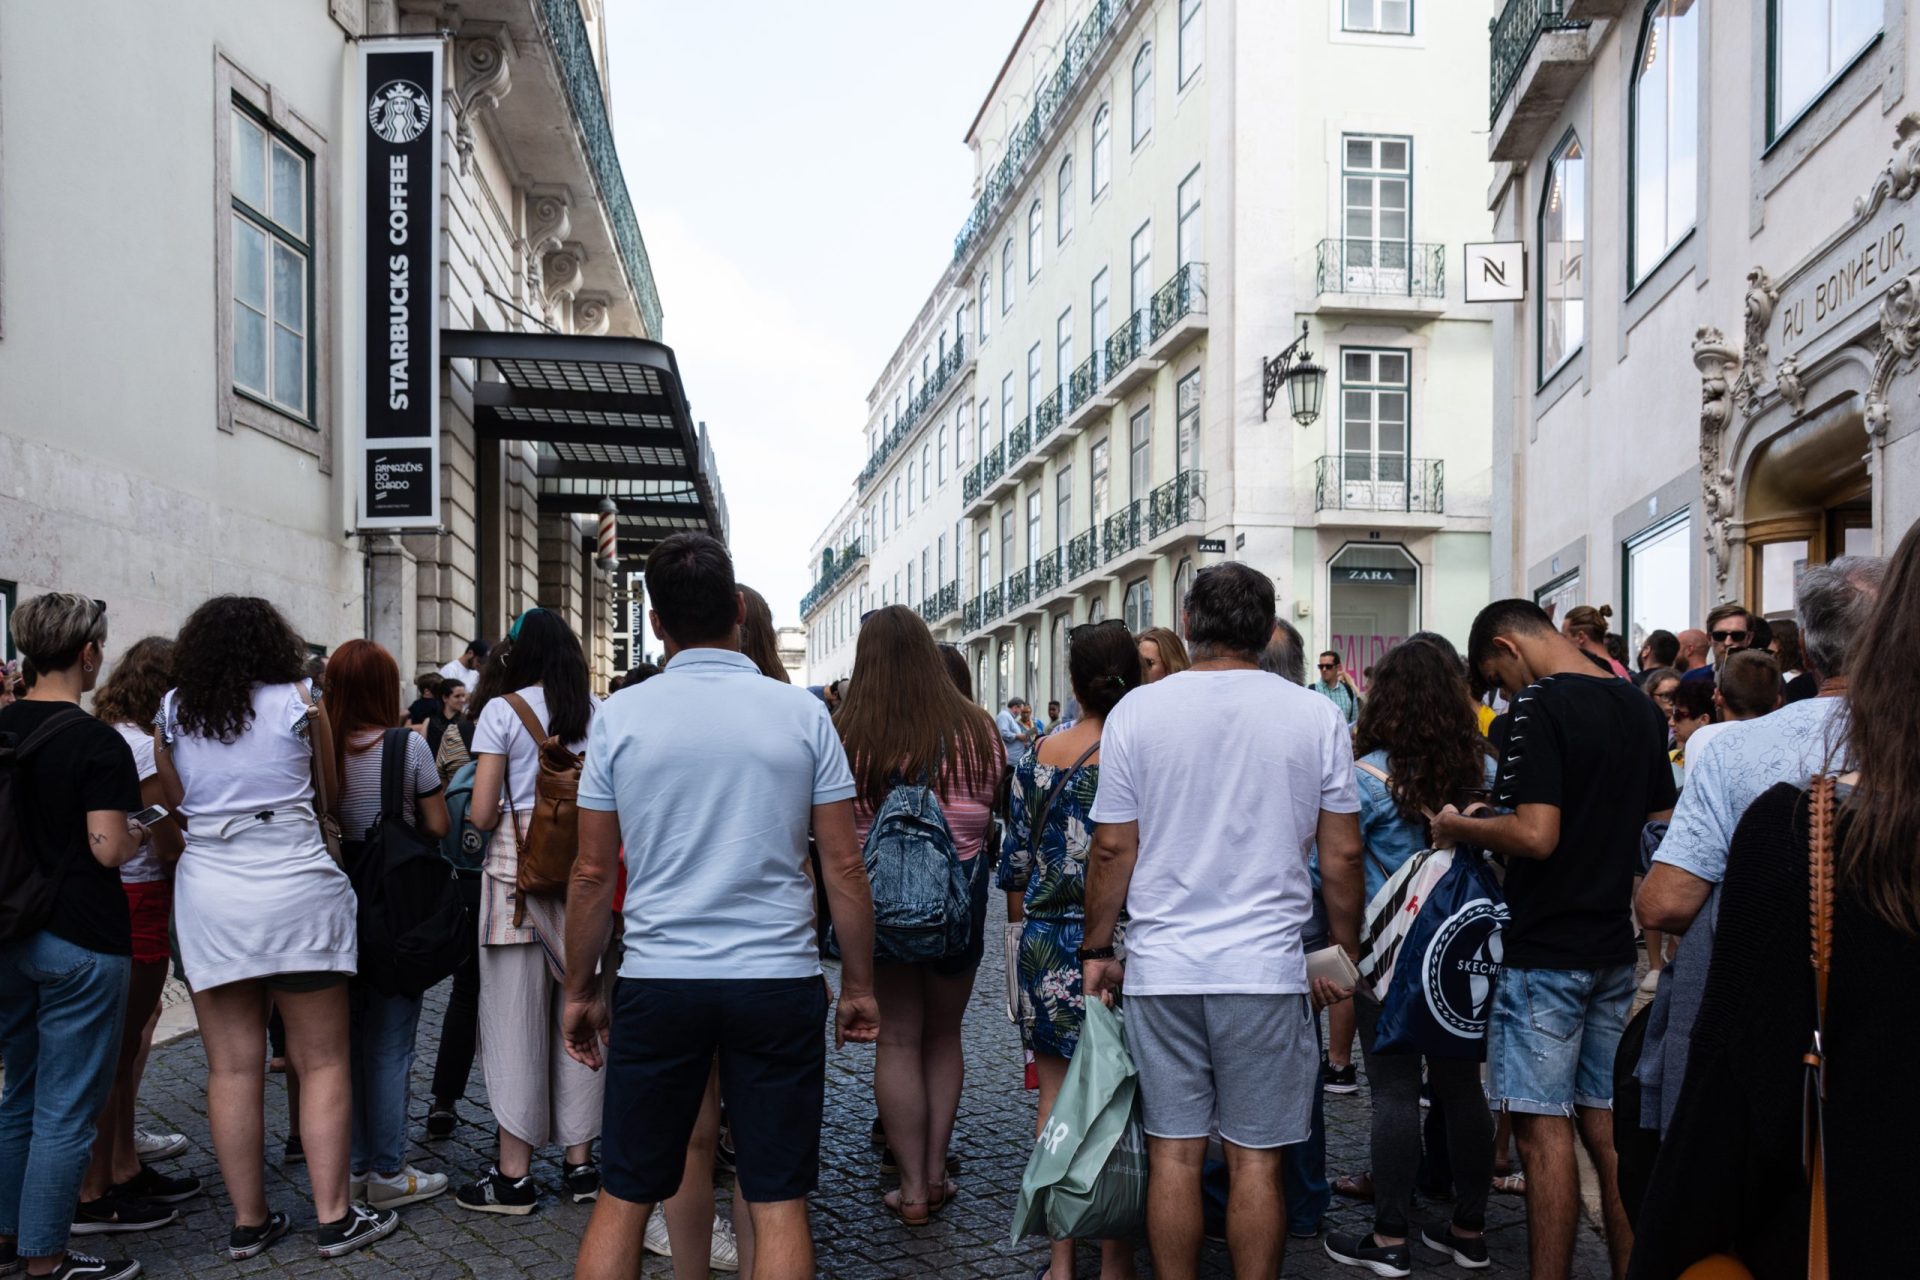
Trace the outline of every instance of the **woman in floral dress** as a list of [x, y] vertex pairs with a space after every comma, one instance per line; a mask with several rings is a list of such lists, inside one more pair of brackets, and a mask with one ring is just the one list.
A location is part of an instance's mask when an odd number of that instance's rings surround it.
[[[1105, 717], [1124, 694], [1141, 683], [1141, 663], [1132, 636], [1118, 619], [1077, 627], [1069, 632], [1069, 675], [1082, 715], [1073, 726], [1048, 736], [1013, 771], [1009, 822], [998, 883], [1008, 894], [1009, 919], [1023, 920], [1017, 975], [1028, 1011], [1028, 1028], [1039, 1084], [1039, 1125], [1045, 1126], [1079, 1040], [1084, 1009], [1078, 953], [1083, 938], [1086, 862], [1094, 827], [1089, 815], [1098, 782], [1099, 743]], [[1102, 1280], [1129, 1280], [1134, 1275], [1131, 1241], [1107, 1241], [1102, 1243]], [[1057, 1241], [1035, 1280], [1072, 1280], [1073, 1241]]]

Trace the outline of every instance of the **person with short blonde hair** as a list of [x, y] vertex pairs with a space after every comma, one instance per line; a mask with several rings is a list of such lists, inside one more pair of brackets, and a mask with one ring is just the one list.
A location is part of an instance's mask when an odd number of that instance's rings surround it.
[[1189, 669], [1192, 665], [1184, 644], [1174, 631], [1162, 626], [1141, 631], [1136, 638], [1142, 669], [1142, 683], [1151, 684], [1172, 674]]

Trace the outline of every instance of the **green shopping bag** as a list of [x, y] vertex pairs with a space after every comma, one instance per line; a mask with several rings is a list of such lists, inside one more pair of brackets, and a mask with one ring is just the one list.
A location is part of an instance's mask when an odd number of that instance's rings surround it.
[[1145, 1234], [1147, 1158], [1139, 1111], [1137, 1072], [1125, 1043], [1122, 1016], [1096, 999], [1088, 1001], [1079, 1045], [1043, 1132], [1039, 1135], [1025, 1171], [1012, 1220], [1012, 1242], [1042, 1232], [1052, 1239], [1125, 1239]]

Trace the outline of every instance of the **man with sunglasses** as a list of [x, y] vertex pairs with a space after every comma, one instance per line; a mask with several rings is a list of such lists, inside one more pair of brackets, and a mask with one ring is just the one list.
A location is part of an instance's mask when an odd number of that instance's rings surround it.
[[1317, 661], [1317, 678], [1311, 686], [1312, 690], [1332, 700], [1341, 713], [1345, 723], [1350, 726], [1356, 722], [1360, 700], [1360, 695], [1350, 675], [1345, 671], [1339, 653], [1330, 650], [1322, 653]]
[[1709, 612], [1705, 629], [1711, 643], [1712, 663], [1692, 666], [1682, 677], [1684, 681], [1713, 681], [1718, 670], [1730, 654], [1751, 647], [1754, 636], [1754, 623], [1752, 617], [1742, 604], [1726, 601]]

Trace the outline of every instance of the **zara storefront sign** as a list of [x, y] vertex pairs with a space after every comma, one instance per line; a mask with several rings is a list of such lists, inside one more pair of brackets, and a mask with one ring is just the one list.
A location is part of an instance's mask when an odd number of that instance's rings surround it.
[[362, 285], [358, 332], [360, 451], [358, 520], [362, 529], [438, 528], [439, 524], [439, 427], [437, 298], [440, 197], [439, 149], [444, 44], [435, 38], [362, 43], [358, 103], [362, 134], [358, 215], [352, 222]]

